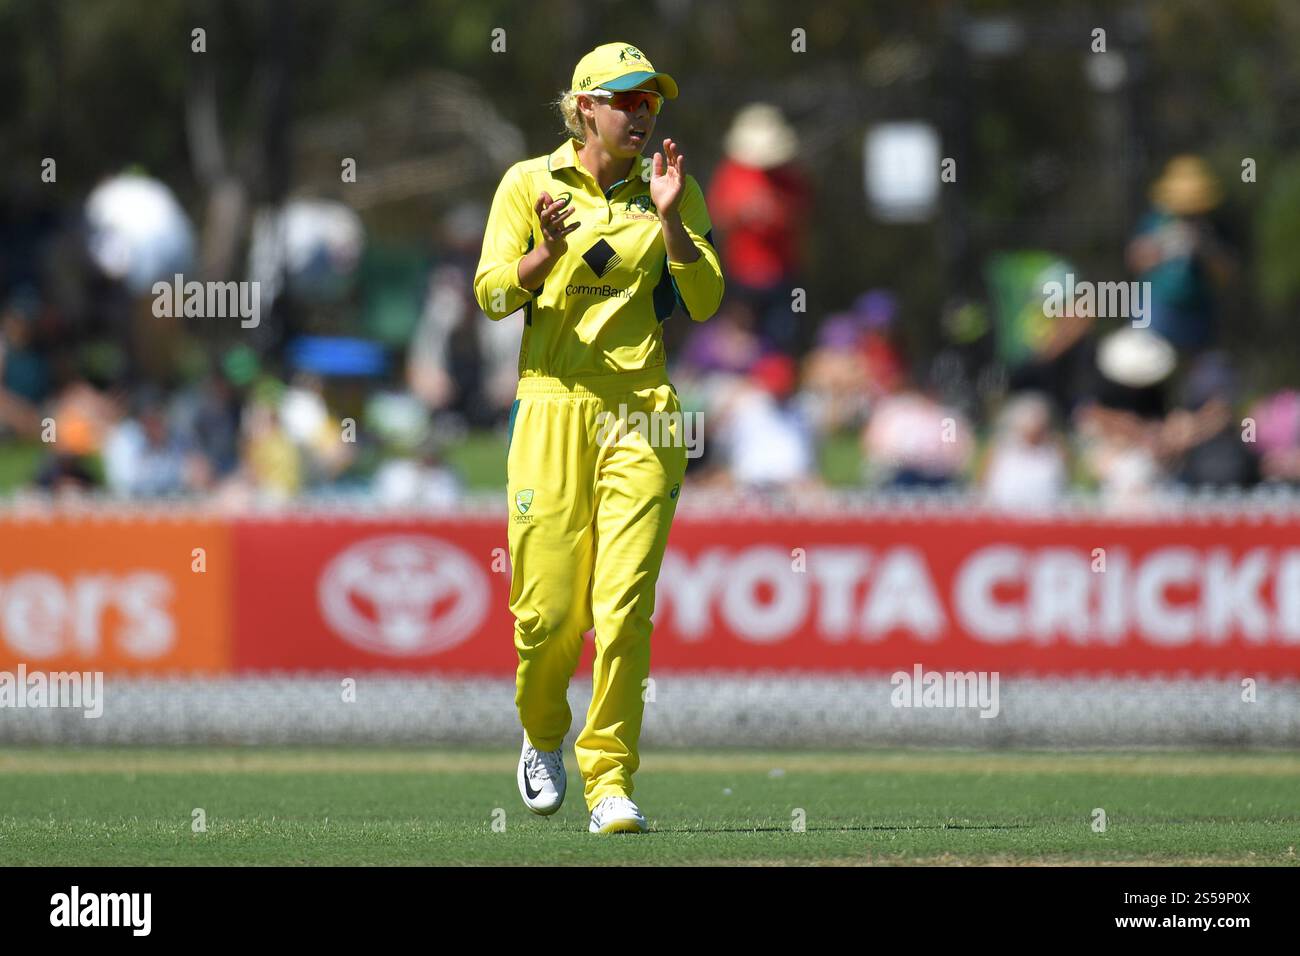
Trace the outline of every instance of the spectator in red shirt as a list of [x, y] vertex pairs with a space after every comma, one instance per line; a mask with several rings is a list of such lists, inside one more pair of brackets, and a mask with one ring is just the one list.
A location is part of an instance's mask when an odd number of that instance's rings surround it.
[[796, 134], [775, 106], [757, 102], [739, 110], [725, 139], [726, 157], [713, 176], [707, 200], [711, 218], [721, 237], [720, 248], [730, 291], [747, 299], [759, 317], [762, 337], [779, 349], [789, 349], [795, 335], [795, 315], [791, 309], [791, 292], [802, 266], [801, 249], [810, 196], [806, 180], [795, 161], [799, 149]]

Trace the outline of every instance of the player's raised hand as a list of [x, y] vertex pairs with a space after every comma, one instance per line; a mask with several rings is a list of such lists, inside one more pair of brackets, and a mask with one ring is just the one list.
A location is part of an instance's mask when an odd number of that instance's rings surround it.
[[663, 142], [664, 149], [663, 153], [656, 151], [654, 155], [650, 185], [651, 197], [661, 216], [676, 214], [684, 190], [685, 180], [684, 159], [673, 140], [666, 138]]
[[544, 190], [536, 200], [534, 208], [538, 216], [545, 247], [553, 254], [561, 254], [567, 250], [567, 236], [580, 226], [579, 222], [565, 223], [574, 210], [569, 205], [571, 197], [559, 200], [554, 199]]

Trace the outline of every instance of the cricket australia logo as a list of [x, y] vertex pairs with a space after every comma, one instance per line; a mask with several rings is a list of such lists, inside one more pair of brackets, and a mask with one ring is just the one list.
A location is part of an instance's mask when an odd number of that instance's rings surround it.
[[644, 58], [642, 53], [634, 47], [627, 46], [619, 53], [619, 62], [625, 62], [629, 57], [633, 59], [640, 60]]
[[533, 501], [534, 495], [533, 489], [525, 489], [516, 493], [515, 498], [515, 503], [520, 514], [527, 514]]
[[632, 197], [625, 205], [625, 215], [629, 218], [658, 220], [657, 211], [654, 203], [648, 193]]

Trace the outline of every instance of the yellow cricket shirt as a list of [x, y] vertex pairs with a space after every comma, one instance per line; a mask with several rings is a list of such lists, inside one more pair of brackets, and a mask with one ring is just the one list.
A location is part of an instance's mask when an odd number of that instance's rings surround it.
[[[686, 231], [701, 254], [694, 263], [669, 262], [641, 158], [634, 161], [631, 176], [603, 191], [578, 158], [576, 141], [570, 139], [552, 154], [516, 163], [506, 172], [493, 200], [474, 283], [476, 301], [489, 318], [500, 319], [524, 308], [525, 322], [520, 358], [520, 375], [580, 378], [665, 366], [661, 324], [679, 302], [691, 318], [700, 322], [714, 314], [722, 298], [724, 282], [702, 190], [696, 180], [688, 174], [679, 208]], [[574, 211], [565, 223], [579, 222], [581, 226], [567, 237], [568, 248], [541, 286], [530, 291], [519, 284], [517, 262], [542, 239], [534, 204], [544, 190], [555, 200], [571, 196]]]

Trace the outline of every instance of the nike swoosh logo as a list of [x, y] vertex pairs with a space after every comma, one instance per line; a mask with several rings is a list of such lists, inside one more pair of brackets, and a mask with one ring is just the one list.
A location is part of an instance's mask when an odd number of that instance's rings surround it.
[[525, 768], [524, 779], [524, 786], [528, 799], [532, 800], [541, 794], [541, 789], [535, 790], [531, 787], [529, 777], [526, 769]]

